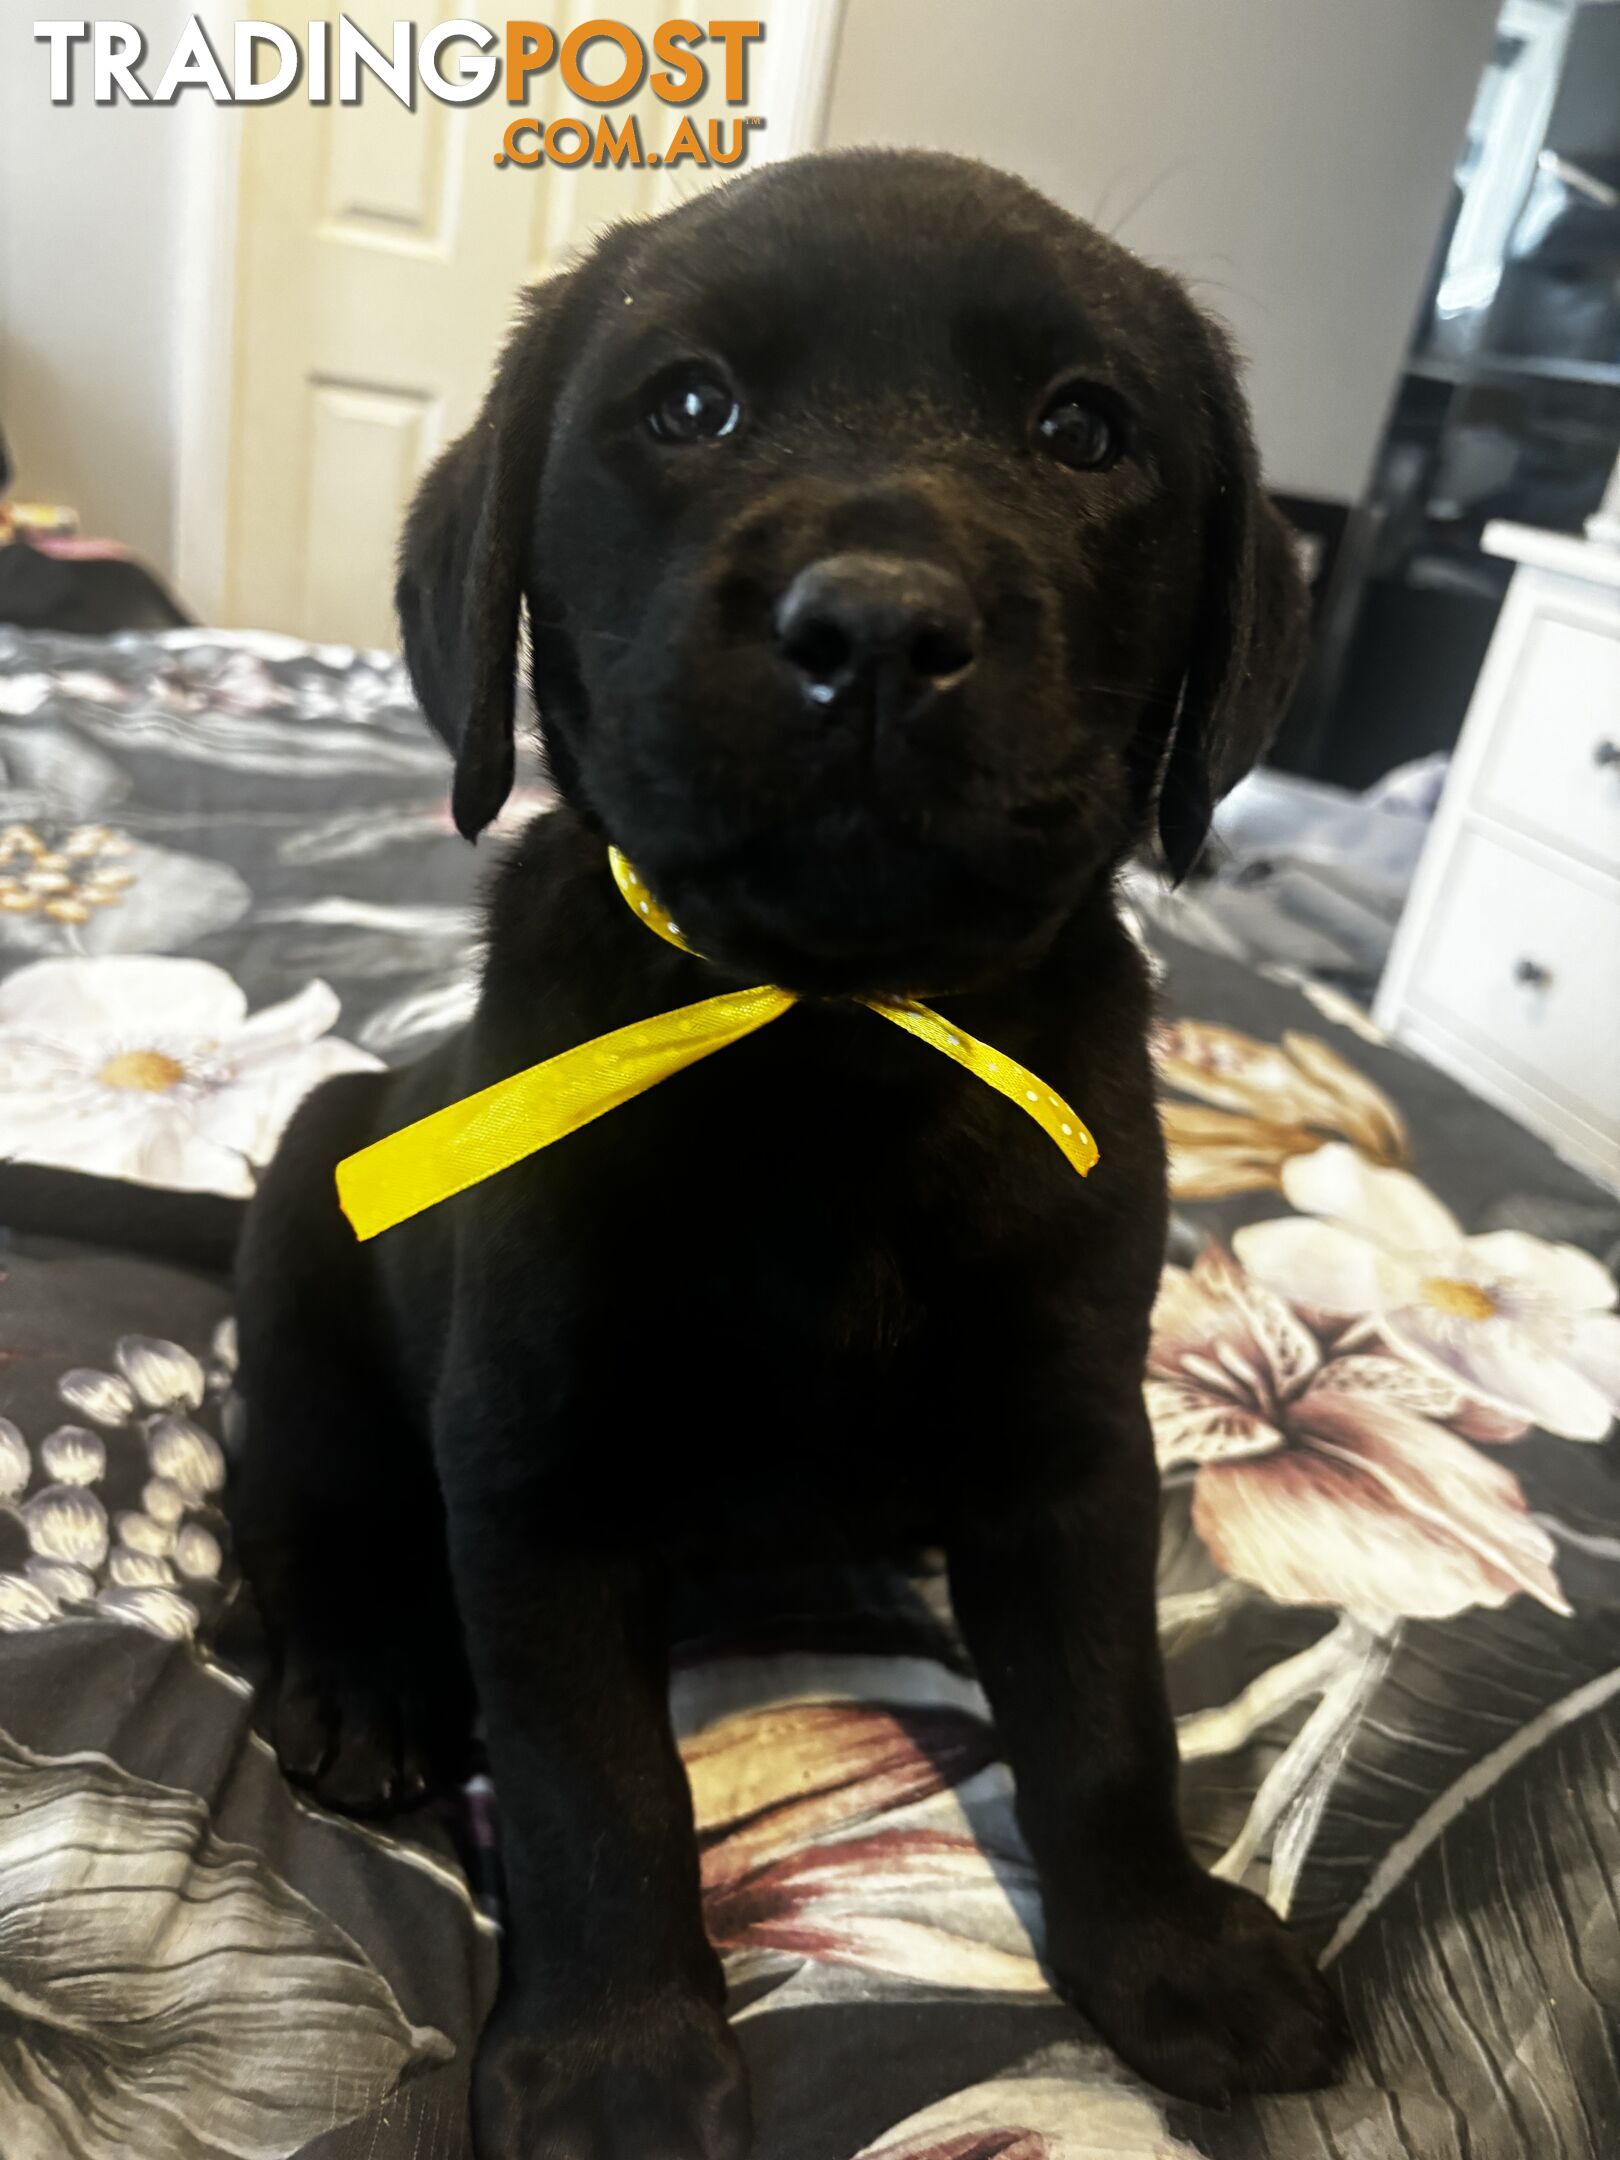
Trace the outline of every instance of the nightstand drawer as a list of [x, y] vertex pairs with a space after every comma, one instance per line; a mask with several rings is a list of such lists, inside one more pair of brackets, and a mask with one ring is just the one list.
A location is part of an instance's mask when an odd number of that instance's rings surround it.
[[1410, 1000], [1477, 1044], [1497, 1061], [1608, 1132], [1620, 1132], [1620, 887], [1552, 868], [1483, 833], [1466, 829], [1458, 839], [1412, 975]]
[[1554, 610], [1533, 613], [1524, 628], [1475, 792], [1478, 807], [1601, 868], [1620, 872], [1620, 639], [1613, 629]]

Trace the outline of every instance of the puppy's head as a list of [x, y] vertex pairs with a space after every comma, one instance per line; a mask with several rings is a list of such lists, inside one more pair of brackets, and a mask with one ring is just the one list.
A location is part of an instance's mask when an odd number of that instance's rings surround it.
[[1030, 960], [1155, 820], [1171, 869], [1183, 873], [1203, 843], [1213, 803], [1255, 760], [1272, 730], [1297, 662], [1300, 593], [1284, 529], [1264, 498], [1229, 348], [1180, 287], [1013, 179], [955, 158], [863, 152], [773, 166], [643, 226], [613, 230], [583, 265], [532, 293], [479, 421], [426, 479], [407, 526], [398, 595], [407, 655], [421, 702], [456, 751], [455, 817], [470, 837], [496, 814], [511, 783], [514, 671], [524, 608], [547, 756], [564, 794], [630, 856], [701, 952], [804, 992], [941, 991], [996, 979]]

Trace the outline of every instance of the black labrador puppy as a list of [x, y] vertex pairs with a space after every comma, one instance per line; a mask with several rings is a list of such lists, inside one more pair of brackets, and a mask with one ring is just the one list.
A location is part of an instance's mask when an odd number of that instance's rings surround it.
[[[1322, 2083], [1335, 2070], [1340, 2021], [1308, 1955], [1258, 1899], [1199, 1870], [1177, 1825], [1177, 1752], [1155, 1633], [1156, 1470], [1141, 1377], [1166, 1228], [1165, 1168], [1146, 1043], [1150, 988], [1113, 900], [1113, 874], [1154, 822], [1177, 871], [1199, 850], [1214, 801], [1263, 747], [1296, 664], [1300, 596], [1285, 532], [1265, 500], [1229, 349], [1181, 288], [1015, 180], [950, 157], [858, 152], [767, 168], [645, 225], [613, 229], [582, 265], [531, 294], [481, 417], [423, 483], [404, 540], [399, 602], [413, 682], [455, 753], [454, 814], [469, 838], [496, 816], [512, 780], [516, 657], [526, 613], [533, 689], [563, 807], [532, 824], [495, 882], [477, 1016], [459, 1037], [408, 1070], [335, 1079], [299, 1111], [250, 1211], [239, 1265], [246, 1445], [233, 1503], [242, 1556], [281, 1651], [276, 1741], [287, 1771], [339, 1808], [386, 1809], [455, 1770], [477, 1697], [502, 1807], [511, 1905], [504, 1984], [477, 2063], [474, 2112], [483, 2155], [736, 2160], [748, 2142], [746, 2085], [702, 1919], [691, 1803], [667, 1715], [665, 1598], [672, 1577], [731, 1558], [944, 1547], [957, 1614], [998, 1720], [1043, 1889], [1053, 1979], [1137, 2071], [1196, 2101]], [[333, 1165], [375, 1138], [572, 1045], [724, 990], [765, 981], [803, 994], [787, 1016], [489, 1181], [361, 1246], [337, 1209]], [[1015, 1106], [851, 1000], [913, 993], [1036, 1072], [1090, 1121], [1102, 1160], [1086, 1182]], [[606, 846], [620, 845], [702, 960], [652, 937], [614, 887]]]

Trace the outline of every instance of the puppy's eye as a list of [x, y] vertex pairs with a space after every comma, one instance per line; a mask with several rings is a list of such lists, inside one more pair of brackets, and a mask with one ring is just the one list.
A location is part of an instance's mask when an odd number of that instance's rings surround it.
[[1124, 452], [1124, 432], [1121, 417], [1110, 401], [1088, 387], [1071, 385], [1058, 390], [1049, 400], [1036, 426], [1040, 447], [1055, 460], [1077, 471], [1099, 471], [1112, 466]]
[[646, 424], [657, 441], [672, 444], [686, 444], [722, 438], [732, 433], [741, 419], [741, 407], [732, 389], [712, 370], [695, 365], [683, 369], [653, 386], [645, 413]]

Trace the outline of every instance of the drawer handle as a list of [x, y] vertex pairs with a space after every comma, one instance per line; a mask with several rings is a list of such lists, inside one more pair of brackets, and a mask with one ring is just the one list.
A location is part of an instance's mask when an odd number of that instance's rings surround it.
[[1594, 753], [1594, 762], [1600, 768], [1612, 768], [1620, 765], [1620, 743], [1610, 739], [1603, 739], [1596, 747]]
[[1552, 971], [1542, 964], [1525, 956], [1517, 962], [1513, 971], [1515, 982], [1534, 988], [1546, 988], [1552, 983]]

